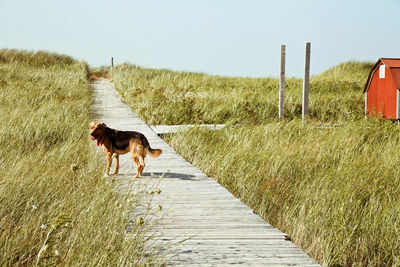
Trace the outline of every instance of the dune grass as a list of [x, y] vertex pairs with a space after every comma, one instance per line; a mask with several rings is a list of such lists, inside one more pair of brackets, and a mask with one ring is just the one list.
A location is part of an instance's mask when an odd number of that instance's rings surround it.
[[311, 122], [307, 124], [295, 120], [291, 121], [271, 123], [266, 126], [240, 126], [217, 131], [202, 129], [194, 129], [167, 136], [166, 140], [182, 155], [220, 183], [269, 222], [288, 234], [292, 240], [319, 262], [326, 266], [337, 264], [345, 266], [390, 266], [400, 263], [400, 242], [398, 238], [400, 221], [400, 175], [398, 149], [400, 142], [400, 127], [392, 122], [360, 121], [336, 128], [323, 128]]
[[[274, 78], [239, 78], [221, 77], [198, 73], [189, 73], [141, 68], [126, 64], [117, 66], [114, 70], [113, 78], [119, 91], [123, 97], [140, 116], [149, 124], [220, 124], [218, 123], [256, 125], [270, 123], [278, 115], [278, 92], [279, 80]], [[363, 117], [363, 110], [358, 107], [363, 105], [364, 98], [360, 92], [372, 63], [349, 62], [338, 66], [320, 75], [311, 78], [310, 85], [310, 118], [316, 119], [322, 122], [329, 122], [341, 120], [357, 120]], [[301, 116], [302, 80], [289, 77], [286, 81], [285, 104], [285, 118], [292, 119]]]
[[127, 235], [126, 228], [129, 219], [128, 215], [136, 205], [129, 204], [103, 177], [104, 165], [89, 138], [88, 132], [89, 110], [92, 99], [88, 79], [90, 75], [88, 66], [69, 57], [45, 52], [32, 52], [1, 49], [0, 54], [0, 238], [0, 266], [48, 265], [79, 266], [105, 266], [131, 264], [136, 265], [149, 263], [156, 265], [160, 260], [157, 256], [144, 254], [146, 224], [134, 226], [131, 233]]
[[90, 69], [90, 79], [103, 78], [112, 79], [111, 74], [111, 68], [108, 66], [99, 66], [101, 67], [91, 68]]
[[399, 210], [400, 174], [398, 153], [400, 129], [398, 123], [364, 118], [364, 98], [362, 91], [368, 74], [373, 64], [368, 62], [346, 62], [310, 78], [310, 114], [306, 124], [301, 121], [301, 79], [286, 79], [285, 120], [277, 120], [278, 79], [268, 78], [257, 79], [220, 77], [196, 73], [186, 73], [142, 68], [125, 64], [116, 67], [113, 77], [118, 89], [126, 101], [150, 124], [226, 123], [228, 128], [218, 131], [196, 128], [164, 137], [179, 153], [210, 176], [214, 178], [268, 221], [289, 235], [293, 241], [324, 266], [391, 266], [400, 264], [400, 243], [398, 239], [400, 220]]

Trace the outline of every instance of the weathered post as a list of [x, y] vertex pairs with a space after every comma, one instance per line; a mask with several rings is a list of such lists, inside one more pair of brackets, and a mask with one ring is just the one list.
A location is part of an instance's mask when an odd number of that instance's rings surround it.
[[113, 61], [113, 57], [111, 57], [111, 80], [113, 77], [113, 68], [114, 62]]
[[281, 45], [281, 63], [280, 76], [279, 95], [279, 118], [283, 118], [284, 116], [284, 100], [285, 82], [285, 57], [286, 51], [285, 53], [286, 47], [285, 45]]
[[302, 113], [302, 117], [303, 121], [305, 120], [307, 115], [308, 115], [309, 101], [309, 85], [310, 65], [310, 50], [311, 44], [312, 43], [308, 42], [305, 45], [305, 67], [303, 83], [303, 100]]

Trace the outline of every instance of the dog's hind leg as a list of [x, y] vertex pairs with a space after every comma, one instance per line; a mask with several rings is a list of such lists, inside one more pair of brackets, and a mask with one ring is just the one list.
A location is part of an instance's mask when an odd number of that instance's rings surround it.
[[137, 167], [137, 173], [134, 177], [134, 178], [138, 178], [140, 174], [139, 170], [140, 166], [139, 160], [138, 159], [136, 155], [132, 154], [132, 158], [135, 163], [136, 163]]
[[143, 172], [143, 168], [144, 170], [145, 164], [144, 159], [142, 155], [140, 155], [139, 158], [139, 163], [138, 172], [140, 176]]
[[111, 174], [114, 175], [118, 174], [119, 168], [119, 155], [115, 153], [113, 155], [113, 159], [115, 156], [116, 163], [114, 172]]
[[132, 157], [135, 162], [137, 165], [137, 173], [135, 177], [136, 178], [137, 178], [142, 174], [144, 166], [144, 159], [143, 157], [144, 149], [143, 145], [135, 143], [137, 144], [132, 146], [131, 147], [131, 151]]
[[136, 148], [136, 152], [138, 155], [139, 164], [138, 167], [138, 174], [141, 175], [145, 166], [144, 159], [145, 152], [146, 153], [143, 145], [138, 145]]

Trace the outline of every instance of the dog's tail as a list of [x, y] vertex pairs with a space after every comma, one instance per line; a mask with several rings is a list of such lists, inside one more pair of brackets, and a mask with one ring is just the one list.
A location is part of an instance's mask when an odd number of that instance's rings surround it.
[[158, 157], [162, 152], [162, 150], [160, 149], [153, 149], [150, 147], [149, 146], [147, 150], [149, 155], [153, 157]]

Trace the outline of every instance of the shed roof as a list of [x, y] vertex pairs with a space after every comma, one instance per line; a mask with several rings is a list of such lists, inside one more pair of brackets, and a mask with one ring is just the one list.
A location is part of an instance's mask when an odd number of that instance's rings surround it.
[[373, 67], [370, 72], [363, 92], [365, 93], [367, 90], [371, 82], [373, 76], [376, 71], [381, 64], [382, 63], [388, 67], [390, 71], [397, 89], [400, 89], [400, 58], [380, 58], [377, 62]]
[[[390, 68], [400, 68], [400, 59], [390, 58], [380, 58], [380, 62], [381, 61], [387, 66]], [[379, 63], [379, 60], [378, 61]]]

